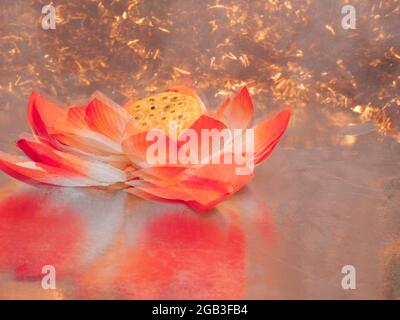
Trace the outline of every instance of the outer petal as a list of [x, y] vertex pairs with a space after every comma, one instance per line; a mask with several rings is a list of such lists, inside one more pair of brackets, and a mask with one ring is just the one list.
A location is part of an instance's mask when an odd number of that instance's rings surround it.
[[[65, 111], [38, 94], [33, 92], [29, 101], [28, 114], [28, 119], [35, 135], [44, 143], [46, 143], [59, 150], [66, 150], [79, 153], [81, 150], [85, 153], [100, 155], [118, 154], [122, 154], [122, 149], [119, 143], [111, 139], [115, 137], [115, 131], [119, 130], [123, 121], [122, 117], [125, 121], [129, 115], [122, 109], [114, 112], [115, 108], [108, 107], [96, 98], [92, 100], [96, 106], [91, 107], [89, 103], [89, 117], [86, 113], [88, 106], [73, 107]], [[109, 124], [113, 120], [117, 129], [112, 131]], [[109, 132], [111, 138], [102, 133]], [[86, 120], [88, 117], [90, 120], [89, 125]], [[124, 112], [119, 118], [118, 116]], [[104, 128], [100, 127], [104, 124]], [[97, 104], [101, 105], [99, 108]]]
[[117, 143], [98, 133], [94, 131], [88, 130], [81, 130], [77, 129], [72, 132], [60, 131], [51, 136], [55, 139], [63, 146], [62, 150], [73, 151], [80, 153], [98, 155], [104, 156], [109, 155], [119, 155], [123, 153], [121, 146]]
[[128, 124], [129, 116], [123, 109], [109, 107], [103, 104], [98, 100], [95, 99], [90, 102], [88, 106], [79, 106], [70, 108], [66, 116], [58, 118], [56, 122], [53, 137], [62, 144], [64, 150], [77, 153], [82, 153], [87, 155], [93, 154], [97, 156], [114, 155], [119, 155], [123, 154], [121, 146], [121, 142], [123, 138], [123, 132]]
[[133, 188], [130, 188], [126, 189], [126, 191], [143, 199], [151, 201], [175, 202], [181, 202], [186, 204], [194, 209], [199, 212], [204, 212], [208, 211], [214, 207], [220, 202], [224, 200], [228, 195], [224, 195], [220, 197], [213, 201], [211, 201], [206, 204], [201, 203], [194, 200], [184, 201], [179, 199], [175, 199], [173, 200], [160, 197], [137, 188], [131, 187]]
[[59, 168], [47, 166], [46, 165], [38, 166], [33, 162], [22, 159], [0, 152], [0, 169], [9, 175], [23, 182], [31, 184], [40, 184], [69, 187], [79, 187], [102, 186], [103, 184], [83, 176]]
[[185, 202], [198, 210], [203, 211], [207, 210], [214, 206], [221, 201], [244, 186], [247, 182], [251, 180], [253, 175], [240, 176], [236, 174], [236, 164], [231, 164], [227, 165], [223, 164], [209, 164], [190, 168], [179, 173], [174, 177], [165, 180], [151, 179], [142, 180], [138, 179], [127, 182], [128, 185], [132, 186], [136, 190], [131, 190], [130, 192], [146, 199], [159, 199], [181, 201]]
[[266, 159], [271, 153], [277, 144], [287, 128], [291, 115], [291, 109], [286, 110], [282, 111], [271, 120], [266, 120], [260, 124], [255, 127], [255, 165]]
[[50, 166], [51, 167], [59, 168], [75, 174], [88, 177], [102, 183], [112, 184], [126, 181], [126, 174], [122, 171], [110, 165], [100, 161], [90, 160], [68, 153], [55, 150], [46, 145], [25, 139], [20, 139], [17, 144], [25, 153], [29, 157], [35, 162], [37, 166], [46, 168]]
[[217, 110], [215, 114], [215, 118], [221, 120], [223, 119], [226, 109], [231, 103], [232, 102], [230, 97], [227, 97], [225, 101], [223, 103]]
[[217, 188], [223, 186], [224, 191], [229, 194], [238, 191], [243, 185], [251, 180], [253, 176], [253, 171], [246, 175], [238, 175], [236, 170], [239, 166], [234, 163], [230, 164], [209, 164], [198, 167], [198, 166], [193, 167], [187, 170], [181, 174], [180, 179], [188, 184], [194, 185], [197, 184], [204, 184], [204, 187], [210, 187]]
[[54, 147], [58, 147], [57, 143], [51, 135], [54, 125], [57, 119], [66, 115], [66, 112], [58, 107], [53, 103], [46, 99], [42, 96], [35, 92], [32, 92], [29, 100], [28, 107], [28, 121], [34, 134], [43, 142], [53, 145]]
[[249, 126], [251, 122], [253, 117], [254, 109], [252, 101], [249, 93], [247, 87], [243, 87], [232, 100], [228, 98], [221, 107], [217, 110], [216, 114], [216, 118], [223, 121], [228, 127], [233, 128], [245, 128]]
[[202, 185], [194, 185], [194, 186], [184, 182], [178, 182], [173, 185], [170, 185], [166, 187], [161, 187], [146, 181], [136, 181], [134, 180], [128, 183], [135, 188], [153, 196], [159, 198], [166, 200], [171, 200], [187, 202], [191, 201], [195, 201], [200, 203], [205, 206], [216, 199], [223, 197], [227, 193], [223, 190], [218, 190], [211, 188], [205, 188], [204, 184]]
[[187, 169], [187, 167], [177, 166], [154, 166], [150, 167], [136, 170], [132, 173], [133, 177], [133, 180], [141, 180], [153, 183], [154, 184], [165, 187], [171, 184], [171, 181], [174, 181], [176, 178], [178, 176]]

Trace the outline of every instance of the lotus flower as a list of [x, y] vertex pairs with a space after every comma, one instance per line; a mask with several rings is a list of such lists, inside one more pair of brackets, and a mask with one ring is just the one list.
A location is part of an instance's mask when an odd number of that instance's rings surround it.
[[[87, 104], [63, 108], [34, 91], [29, 99], [28, 112], [28, 121], [33, 134], [22, 134], [16, 145], [27, 155], [27, 159], [0, 152], [0, 168], [9, 175], [26, 183], [68, 187], [91, 187], [115, 189], [123, 189], [145, 199], [154, 200], [181, 201], [200, 211], [206, 211], [241, 188], [253, 178], [253, 172], [237, 175], [235, 163], [218, 163], [201, 161], [196, 163], [171, 162], [171, 156], [167, 154], [167, 163], [155, 164], [148, 161], [148, 151], [151, 144], [148, 139], [149, 132], [154, 129], [166, 129], [169, 123], [174, 122], [177, 135], [164, 134], [168, 148], [174, 147], [179, 153], [186, 145], [179, 139], [190, 129], [201, 136], [200, 131], [204, 129], [247, 129], [251, 124], [254, 110], [251, 98], [246, 87], [240, 90], [235, 97], [227, 99], [211, 117], [198, 95], [192, 89], [181, 86], [141, 100], [132, 99], [122, 107], [118, 106], [105, 97], [99, 94], [94, 95]], [[250, 156], [246, 154], [246, 164], [257, 165], [269, 156], [286, 129], [291, 114], [290, 110], [284, 110], [270, 120], [264, 120], [254, 128], [253, 149]], [[229, 144], [224, 142], [217, 151], [213, 150], [208, 156], [214, 159], [226, 156], [227, 152], [235, 153], [225, 147]], [[198, 140], [198, 147], [200, 151], [208, 148], [210, 141]]]

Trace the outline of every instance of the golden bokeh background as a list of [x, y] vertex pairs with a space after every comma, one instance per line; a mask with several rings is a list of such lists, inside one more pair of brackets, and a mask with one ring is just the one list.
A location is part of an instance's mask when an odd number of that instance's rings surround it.
[[[285, 1], [205, 0], [137, 1], [93, 1], [63, 0], [51, 2], [56, 8], [57, 19], [56, 30], [42, 30], [41, 25], [41, 8], [50, 2], [35, 0], [1, 1], [0, 10], [0, 105], [2, 124], [7, 125], [16, 110], [23, 115], [28, 96], [33, 88], [39, 89], [67, 103], [87, 98], [96, 90], [100, 90], [120, 104], [132, 97], [142, 97], [177, 83], [191, 83], [196, 86], [207, 103], [213, 106], [241, 86], [247, 85], [255, 96], [257, 109], [280, 107], [284, 104], [299, 108], [317, 104], [324, 108], [346, 108], [376, 121], [384, 131], [396, 134], [400, 127], [400, 99], [399, 95], [400, 67], [400, 6], [398, 0], [365, 1], [361, 0]], [[342, 6], [349, 3], [357, 9], [357, 27], [354, 31], [341, 28]]]

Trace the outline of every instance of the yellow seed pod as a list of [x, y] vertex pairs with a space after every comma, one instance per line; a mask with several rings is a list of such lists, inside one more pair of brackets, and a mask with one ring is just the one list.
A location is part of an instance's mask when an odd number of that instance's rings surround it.
[[199, 100], [189, 95], [175, 92], [163, 92], [134, 102], [126, 107], [126, 109], [132, 116], [134, 126], [140, 130], [160, 129], [167, 133], [171, 124], [175, 123], [176, 125], [178, 134], [183, 130], [191, 126], [203, 113], [203, 108]]

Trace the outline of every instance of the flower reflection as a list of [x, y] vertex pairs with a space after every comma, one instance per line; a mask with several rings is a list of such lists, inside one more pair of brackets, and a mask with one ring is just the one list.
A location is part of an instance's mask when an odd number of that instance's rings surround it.
[[82, 248], [80, 244], [84, 240], [85, 230], [80, 218], [74, 211], [72, 207], [60, 205], [45, 193], [21, 192], [3, 200], [0, 206], [0, 238], [2, 249], [0, 253], [0, 266], [11, 268], [17, 279], [42, 277], [41, 270], [43, 265], [55, 265], [58, 274], [65, 274], [78, 263]]
[[[149, 202], [127, 194], [95, 190], [87, 191], [71, 189], [37, 188], [24, 188], [3, 199], [0, 204], [0, 287], [4, 297], [43, 299], [81, 298], [164, 299], [240, 299], [246, 297], [249, 278], [249, 257], [254, 254], [254, 248], [249, 250], [249, 237], [265, 244], [265, 240], [270, 241], [272, 232], [268, 214], [251, 193], [242, 192], [220, 205], [208, 215], [199, 215], [183, 204]], [[41, 289], [42, 267], [49, 264], [55, 266], [57, 274], [57, 290], [51, 292]]]
[[[68, 284], [64, 279], [75, 272], [79, 272], [79, 268], [101, 252], [115, 236], [120, 227], [125, 195], [121, 194], [111, 195], [101, 191], [90, 192], [79, 190], [65, 190], [45, 188], [25, 188], [21, 190], [12, 190], [11, 195], [2, 199], [0, 203], [0, 291], [4, 293], [5, 297], [28, 298], [59, 298], [63, 296], [62, 292]], [[50, 293], [42, 289], [41, 282], [43, 276], [41, 268], [45, 265], [55, 266], [58, 291]]]
[[[252, 211], [256, 215], [266, 212], [255, 212], [256, 204], [244, 211], [237, 205], [236, 209], [230, 208], [231, 199], [222, 207], [217, 207], [219, 211], [206, 216], [195, 214], [188, 208], [180, 204], [162, 204], [142, 201], [129, 197], [124, 233], [120, 234], [104, 255], [100, 256], [79, 275], [76, 280], [81, 289], [80, 293], [82, 298], [99, 298], [103, 297], [129, 299], [240, 299], [246, 296], [248, 272], [247, 268], [248, 248], [247, 238], [250, 230], [241, 215], [247, 213], [247, 221], [255, 221], [251, 215]], [[261, 228], [261, 233], [268, 229]]]

